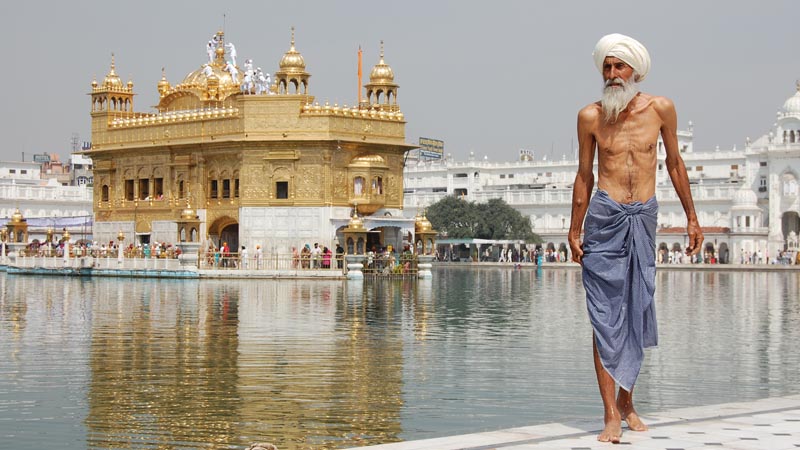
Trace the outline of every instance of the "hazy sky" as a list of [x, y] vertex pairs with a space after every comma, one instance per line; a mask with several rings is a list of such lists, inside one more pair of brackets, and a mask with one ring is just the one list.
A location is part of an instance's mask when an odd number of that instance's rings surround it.
[[0, 19], [7, 34], [0, 107], [4, 139], [0, 149], [0, 160], [17, 161], [34, 153], [53, 152], [68, 156], [73, 132], [83, 141], [91, 141], [88, 92], [94, 75], [100, 83], [109, 69], [111, 53], [115, 53], [117, 72], [124, 81], [134, 80], [135, 111], [151, 111], [158, 98], [156, 86], [163, 66], [173, 86], [206, 61], [206, 41], [225, 23], [226, 40], [236, 45], [240, 67], [247, 57], [272, 74], [289, 46], [291, 25], [296, 27], [296, 46], [311, 73], [309, 92], [320, 101], [352, 105], [356, 99], [357, 46], [364, 47], [364, 83], [379, 56], [380, 41], [385, 40], [385, 61], [393, 68], [399, 88], [398, 102], [407, 119], [406, 141], [415, 144], [420, 136], [445, 140], [445, 152], [464, 160], [469, 152], [498, 161], [516, 160], [519, 148], [534, 149], [536, 159], [574, 154], [576, 111], [599, 96], [602, 80], [591, 59], [592, 48], [602, 35], [616, 31], [638, 38], [651, 52], [652, 68], [641, 90], [674, 99], [681, 129], [693, 120], [696, 150], [743, 147], [746, 137], [757, 138], [768, 131], [784, 101], [796, 92], [795, 82], [800, 76], [800, 9], [796, 1], [519, 1], [464, 2], [427, 0], [365, 1], [149, 1], [31, 1], [7, 2]]

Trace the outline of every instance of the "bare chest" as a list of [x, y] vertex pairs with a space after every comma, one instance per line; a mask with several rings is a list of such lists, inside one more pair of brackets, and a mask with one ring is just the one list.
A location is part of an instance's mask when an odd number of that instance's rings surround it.
[[612, 124], [602, 124], [596, 129], [595, 137], [597, 144], [598, 153], [601, 158], [606, 157], [614, 158], [616, 156], [636, 154], [641, 156], [650, 155], [655, 155], [660, 128], [660, 123], [650, 118], [648, 114], [638, 114], [623, 118]]

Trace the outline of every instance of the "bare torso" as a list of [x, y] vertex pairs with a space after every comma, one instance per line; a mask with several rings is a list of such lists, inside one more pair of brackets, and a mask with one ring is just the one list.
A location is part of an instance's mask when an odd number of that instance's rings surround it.
[[607, 192], [611, 198], [620, 203], [630, 203], [636, 201], [647, 202], [655, 193], [655, 182], [657, 158], [657, 141], [664, 121], [658, 112], [656, 103], [662, 98], [640, 93], [630, 103], [613, 124], [604, 122], [600, 103], [589, 105], [587, 109], [596, 109], [596, 114], [591, 114], [590, 130], [596, 142], [598, 157], [598, 188]]

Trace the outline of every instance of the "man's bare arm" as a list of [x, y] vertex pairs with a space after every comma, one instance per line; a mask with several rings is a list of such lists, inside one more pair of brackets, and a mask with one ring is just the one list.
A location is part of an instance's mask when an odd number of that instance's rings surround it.
[[572, 254], [572, 258], [574, 262], [582, 263], [583, 250], [581, 236], [583, 224], [594, 183], [593, 167], [596, 145], [596, 140], [592, 132], [592, 127], [599, 118], [599, 112], [593, 104], [581, 110], [578, 115], [578, 130], [579, 152], [578, 170], [574, 181], [570, 228], [568, 239]]
[[654, 102], [654, 107], [662, 120], [661, 135], [666, 149], [666, 167], [674, 187], [684, 209], [687, 220], [687, 230], [689, 241], [687, 252], [691, 255], [697, 254], [700, 250], [704, 238], [698, 222], [694, 206], [686, 168], [678, 149], [677, 132], [677, 116], [674, 105], [671, 100], [659, 96]]

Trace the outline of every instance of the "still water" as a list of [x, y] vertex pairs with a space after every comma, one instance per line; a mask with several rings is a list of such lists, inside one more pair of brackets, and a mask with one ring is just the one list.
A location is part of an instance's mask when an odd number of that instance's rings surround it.
[[[529, 270], [444, 268], [435, 271], [433, 280], [372, 282], [239, 280], [205, 281], [94, 279], [0, 275], [0, 448], [245, 448], [253, 442], [273, 442], [282, 450], [348, 447], [582, 418], [602, 417], [591, 360], [591, 341], [579, 271], [571, 269]], [[656, 274], [660, 346], [647, 352], [636, 393], [640, 412], [800, 393], [800, 274], [793, 272], [721, 272], [695, 273], [661, 270]]]

